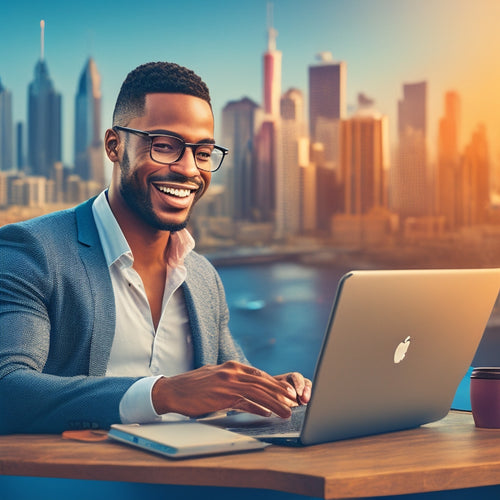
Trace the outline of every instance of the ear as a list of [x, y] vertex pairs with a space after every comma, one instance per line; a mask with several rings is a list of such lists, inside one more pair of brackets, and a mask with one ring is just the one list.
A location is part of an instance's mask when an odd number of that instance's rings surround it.
[[120, 141], [119, 136], [116, 131], [112, 129], [108, 129], [105, 134], [104, 143], [106, 153], [111, 162], [118, 162], [118, 149]]

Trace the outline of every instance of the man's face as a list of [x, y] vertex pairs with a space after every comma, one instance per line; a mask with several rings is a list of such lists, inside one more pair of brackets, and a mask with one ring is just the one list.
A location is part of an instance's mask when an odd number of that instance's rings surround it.
[[[199, 170], [196, 165], [192, 150], [188, 147], [179, 161], [167, 165], [154, 162], [150, 156], [150, 142], [149, 138], [127, 133], [125, 138], [120, 131], [125, 144], [120, 166], [121, 172], [119, 191], [128, 208], [155, 230], [177, 231], [186, 226], [194, 204], [206, 190], [210, 182], [211, 173]], [[212, 111], [208, 103], [200, 98], [183, 94], [147, 94], [144, 115], [133, 119], [126, 125], [130, 128], [157, 133], [172, 134], [183, 138], [186, 143], [197, 143], [213, 139], [214, 124]]]

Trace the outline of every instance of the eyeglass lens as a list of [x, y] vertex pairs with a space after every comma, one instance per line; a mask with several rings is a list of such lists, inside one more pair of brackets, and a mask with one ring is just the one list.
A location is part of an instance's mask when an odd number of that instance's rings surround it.
[[209, 171], [214, 171], [218, 169], [223, 159], [223, 153], [211, 144], [187, 145], [181, 139], [171, 136], [152, 136], [151, 152], [151, 156], [154, 161], [167, 164], [177, 161], [183, 154], [186, 147], [190, 147], [193, 151], [196, 164], [199, 169]]

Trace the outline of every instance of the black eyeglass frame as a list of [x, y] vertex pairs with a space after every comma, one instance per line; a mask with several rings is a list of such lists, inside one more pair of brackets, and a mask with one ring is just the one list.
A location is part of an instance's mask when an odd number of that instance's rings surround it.
[[[230, 149], [211, 143], [188, 143], [178, 136], [167, 134], [155, 133], [116, 125], [112, 127], [114, 131], [119, 130], [147, 137], [150, 139], [150, 157], [153, 162], [167, 165], [179, 161], [183, 156], [188, 147], [192, 149], [196, 166], [200, 170], [213, 173], [217, 171], [221, 166], [225, 157], [228, 153]], [[183, 146], [179, 155], [175, 160], [167, 162], [162, 162], [154, 158], [152, 153], [153, 141], [154, 137], [167, 137], [175, 139], [183, 143]], [[196, 158], [196, 149], [208, 144], [222, 153], [220, 161], [217, 168], [209, 170], [200, 167]]]

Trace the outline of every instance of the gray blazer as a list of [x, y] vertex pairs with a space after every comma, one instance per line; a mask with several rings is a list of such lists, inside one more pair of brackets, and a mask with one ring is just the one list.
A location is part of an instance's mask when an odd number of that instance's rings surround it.
[[[66, 429], [105, 428], [119, 421], [119, 403], [124, 393], [138, 379], [126, 377], [105, 377], [115, 326], [115, 306], [111, 281], [92, 213], [92, 199], [74, 208], [0, 228], [0, 434], [26, 432], [58, 433]], [[183, 287], [192, 333], [196, 367], [208, 364], [217, 364], [232, 359], [247, 362], [241, 350], [232, 338], [228, 328], [229, 315], [222, 284], [216, 270], [203, 256], [193, 252], [186, 258], [187, 277]]]

